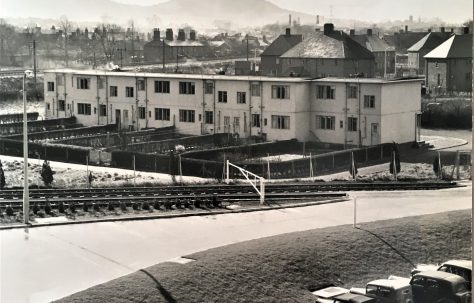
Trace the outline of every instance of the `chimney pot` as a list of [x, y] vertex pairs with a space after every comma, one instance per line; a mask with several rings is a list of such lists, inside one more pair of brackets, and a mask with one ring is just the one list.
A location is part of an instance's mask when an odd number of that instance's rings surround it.
[[291, 29], [290, 28], [286, 28], [285, 34], [287, 35], [285, 36], [290, 36], [291, 34]]
[[159, 41], [160, 39], [160, 30], [158, 28], [154, 28], [153, 31], [153, 41]]
[[372, 29], [367, 29], [367, 34], [368, 36], [372, 36]]
[[429, 34], [432, 30], [430, 27], [428, 30], [428, 32]]
[[463, 34], [469, 34], [469, 27], [464, 27], [463, 30]]
[[355, 34], [355, 29], [350, 29], [350, 36], [354, 36]]
[[441, 33], [445, 33], [445, 27], [441, 27], [440, 29]]
[[190, 40], [195, 41], [196, 39], [196, 32], [195, 30], [191, 30], [190, 33]]
[[334, 30], [334, 24], [330, 23], [326, 23], [325, 25], [324, 23], [324, 35], [326, 35], [331, 34]]
[[184, 29], [179, 29], [178, 31], [178, 35], [177, 40], [181, 41], [185, 41], [185, 33]]
[[166, 40], [171, 41], [173, 41], [174, 40], [173, 31], [171, 28], [167, 28], [166, 31]]
[[405, 32], [408, 32], [408, 25], [405, 25]]

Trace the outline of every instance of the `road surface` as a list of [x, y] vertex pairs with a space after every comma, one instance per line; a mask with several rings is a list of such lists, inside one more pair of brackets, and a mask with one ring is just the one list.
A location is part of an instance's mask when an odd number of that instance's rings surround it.
[[[45, 302], [62, 297], [163, 261], [196, 252], [228, 244], [285, 233], [353, 223], [353, 202], [347, 202], [307, 207], [251, 213], [128, 222], [104, 223], [9, 230], [0, 231], [1, 257], [0, 302]], [[350, 195], [357, 197], [357, 222], [365, 222], [471, 208], [472, 189], [470, 185], [466, 187], [436, 191], [397, 192], [355, 192]]]

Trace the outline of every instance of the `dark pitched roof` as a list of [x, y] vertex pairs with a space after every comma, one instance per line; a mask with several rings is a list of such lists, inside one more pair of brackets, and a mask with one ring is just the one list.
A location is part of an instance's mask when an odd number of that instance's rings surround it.
[[302, 35], [295, 35], [289, 34], [291, 35], [281, 35], [268, 46], [261, 55], [262, 56], [280, 56], [290, 49], [291, 48], [296, 45], [302, 41]]
[[384, 40], [391, 46], [395, 47], [397, 51], [405, 51], [414, 44], [425, 36], [427, 32], [402, 32], [400, 33], [396, 33], [392, 35], [385, 35], [381, 38]]
[[[362, 35], [351, 35], [350, 37], [364, 47], [372, 52], [384, 52], [385, 50], [390, 51], [394, 51], [395, 49], [387, 43], [387, 42], [380, 38], [376, 35], [370, 35], [364, 34]], [[391, 48], [393, 49], [388, 49]]]
[[334, 31], [329, 34], [325, 34], [322, 30], [317, 32], [313, 33], [304, 40], [286, 52], [280, 57], [285, 58], [323, 58], [346, 59], [373, 59], [374, 57], [372, 53], [352, 39], [346, 34], [341, 31]]
[[431, 32], [427, 34], [421, 39], [409, 48], [408, 47], [408, 52], [418, 52], [422, 50], [427, 50], [429, 51], [435, 48], [448, 39], [452, 34], [453, 33], [443, 32]]
[[472, 49], [473, 45], [472, 34], [465, 34], [463, 35], [454, 35], [427, 54], [423, 58], [436, 58], [440, 59], [451, 58], [472, 58]]

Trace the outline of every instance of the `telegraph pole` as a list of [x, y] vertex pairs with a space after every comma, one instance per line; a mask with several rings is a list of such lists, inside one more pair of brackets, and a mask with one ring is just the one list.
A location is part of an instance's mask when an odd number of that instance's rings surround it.
[[34, 39], [32, 43], [33, 47], [33, 70], [34, 76], [35, 92], [36, 92], [37, 77], [36, 60], [36, 42]]

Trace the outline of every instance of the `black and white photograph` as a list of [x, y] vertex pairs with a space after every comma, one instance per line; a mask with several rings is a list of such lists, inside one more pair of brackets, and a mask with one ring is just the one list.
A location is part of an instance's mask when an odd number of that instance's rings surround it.
[[473, 0], [0, 0], [0, 303], [248, 303], [472, 303], [472, 182]]

